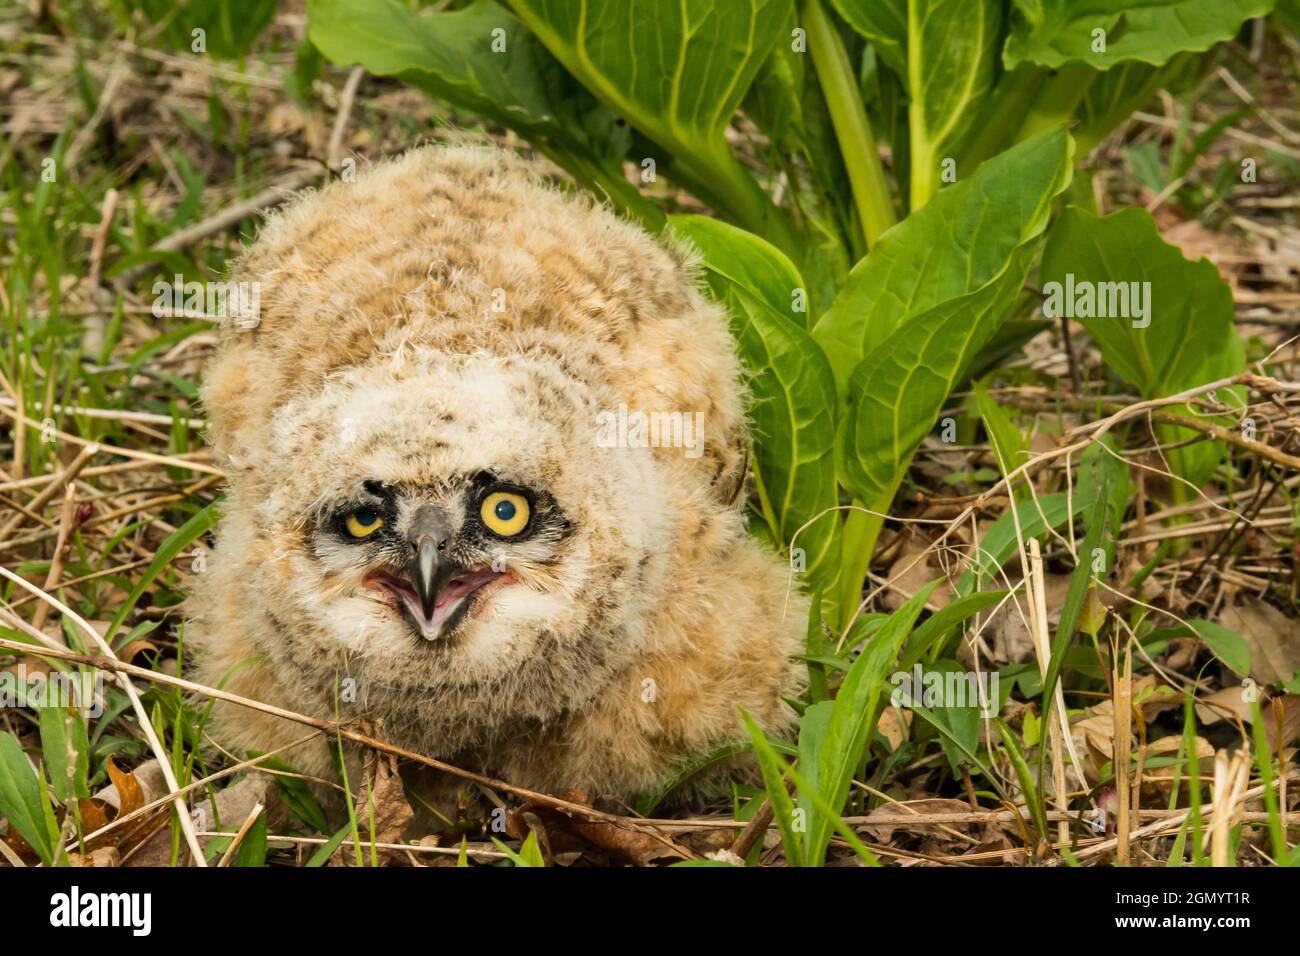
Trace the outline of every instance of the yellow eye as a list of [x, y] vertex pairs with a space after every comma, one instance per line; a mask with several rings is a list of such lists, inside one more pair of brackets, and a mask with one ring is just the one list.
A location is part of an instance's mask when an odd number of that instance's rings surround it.
[[496, 534], [505, 537], [515, 536], [524, 530], [529, 521], [530, 511], [527, 499], [520, 495], [507, 492], [493, 492], [485, 497], [481, 505], [480, 516], [487, 528]]
[[353, 538], [364, 538], [374, 533], [384, 524], [382, 517], [375, 511], [368, 509], [360, 509], [348, 515], [345, 522], [346, 529]]

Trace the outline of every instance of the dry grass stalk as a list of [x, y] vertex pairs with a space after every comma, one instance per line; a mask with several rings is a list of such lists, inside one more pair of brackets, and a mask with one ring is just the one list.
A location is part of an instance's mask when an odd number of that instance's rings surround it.
[[1123, 667], [1121, 671], [1118, 653], [1113, 664], [1113, 762], [1117, 800], [1117, 864], [1125, 868], [1130, 865], [1131, 800], [1130, 791], [1130, 751], [1132, 727], [1132, 649], [1126, 644], [1123, 655]]

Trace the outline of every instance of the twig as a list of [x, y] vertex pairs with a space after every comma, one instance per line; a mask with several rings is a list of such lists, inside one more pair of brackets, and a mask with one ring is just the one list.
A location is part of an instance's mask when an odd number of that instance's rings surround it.
[[[630, 819], [510, 784], [505, 781], [461, 768], [325, 720], [292, 711], [226, 691], [126, 663], [116, 658], [83, 654], [57, 647], [36, 647], [19, 642], [0, 638], [0, 648], [20, 653], [66, 660], [167, 685], [292, 721], [385, 753], [411, 760], [491, 789], [503, 791], [582, 817], [604, 821], [624, 828], [658, 835], [634, 825]], [[30, 589], [34, 587], [0, 566], [0, 572]]]
[[[220, 469], [185, 458], [158, 454], [101, 443], [94, 443], [75, 435], [57, 429], [52, 432], [58, 438], [82, 446], [93, 446], [104, 453], [198, 472], [222, 476], [225, 474]], [[0, 404], [0, 412], [24, 424], [31, 425], [39, 424], [18, 410]]]
[[[196, 866], [207, 867], [184, 799], [178, 794], [179, 786], [170, 764], [170, 756], [159, 740], [138, 693], [126, 672], [118, 669], [124, 666], [102, 636], [78, 614], [52, 596], [0, 565], [0, 574], [51, 604], [86, 633], [105, 655], [104, 661], [118, 666], [102, 668], [115, 672], [118, 684], [130, 700], [147, 743], [157, 759], [175, 806], [180, 826], [188, 844]], [[27, 633], [30, 626], [22, 622]], [[33, 636], [44, 636], [37, 630]], [[17, 642], [5, 642], [21, 647]], [[45, 653], [53, 653], [55, 649], [51, 648]]]
[[[57, 537], [50, 565], [42, 589], [52, 594], [58, 587], [63, 568], [66, 545], [72, 533], [76, 506], [75, 487], [68, 483], [65, 488], [65, 496], [61, 510]], [[33, 617], [32, 625], [38, 630], [43, 630], [51, 607], [48, 603], [40, 602]]]
[[[411, 853], [458, 857], [462, 851], [460, 847], [439, 847], [414, 844], [390, 843], [345, 839], [336, 844], [338, 846], [400, 850]], [[276, 842], [310, 846], [319, 846], [330, 842], [328, 838], [307, 837], [288, 835], [268, 834], [267, 838], [268, 844]], [[494, 850], [479, 849], [467, 846], [464, 850], [466, 857], [494, 861], [508, 859], [507, 854]], [[210, 838], [235, 836], [232, 831], [199, 831], [200, 836]]]
[[[97, 443], [87, 443], [69, 465], [29, 503], [28, 509], [36, 512], [56, 496], [82, 469], [87, 462], [101, 449]], [[9, 520], [0, 530], [0, 541], [6, 539], [22, 522], [24, 516], [20, 513]]]
[[258, 801], [254, 806], [239, 829], [235, 834], [219, 863], [217, 868], [225, 868], [230, 866], [236, 855], [240, 845], [258, 818], [263, 812], [265, 808], [262, 802]]
[[1121, 655], [1115, 654], [1113, 664], [1113, 745], [1112, 764], [1114, 769], [1117, 810], [1116, 823], [1119, 839], [1117, 847], [1117, 864], [1122, 867], [1130, 866], [1130, 814], [1132, 809], [1129, 784], [1132, 711], [1132, 652], [1126, 641], [1123, 657], [1124, 667], [1120, 668]]
[[328, 145], [327, 156], [327, 164], [331, 170], [338, 171], [341, 165], [342, 144], [357, 92], [365, 71], [363, 67], [357, 66], [350, 72], [343, 89], [337, 114]]
[[[1129, 838], [1135, 838], [1161, 835], [1179, 829], [1191, 814], [1191, 808], [1177, 811], [1154, 822], [1131, 832]], [[1079, 851], [1074, 855], [1080, 860], [1105, 853], [1116, 848], [1119, 837], [1113, 837]], [[1226, 800], [1222, 800], [1217, 799], [1207, 805], [1202, 805], [1202, 815], [1216, 814], [1226, 807]], [[1239, 803], [1261, 796], [1266, 788], [1262, 784], [1240, 794]], [[1300, 780], [1300, 772], [1290, 776]], [[1278, 785], [1281, 778], [1273, 784]]]
[[[283, 202], [293, 193], [315, 180], [318, 174], [315, 170], [299, 170], [283, 178], [275, 185], [262, 190], [249, 199], [226, 208], [188, 227], [175, 231], [149, 248], [152, 252], [179, 251], [191, 244], [239, 223], [251, 215], [267, 207]], [[152, 268], [152, 264], [143, 264], [124, 271], [119, 277], [121, 282], [129, 283]]]

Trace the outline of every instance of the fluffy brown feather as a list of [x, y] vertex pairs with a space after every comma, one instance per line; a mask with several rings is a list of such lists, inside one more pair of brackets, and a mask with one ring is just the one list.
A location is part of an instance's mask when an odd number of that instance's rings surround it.
[[[746, 445], [745, 394], [724, 313], [700, 293], [689, 250], [651, 237], [590, 200], [547, 185], [530, 164], [498, 149], [465, 147], [419, 149], [300, 198], [270, 220], [234, 269], [233, 281], [261, 283], [260, 322], [250, 330], [230, 324], [202, 385], [211, 442], [231, 477], [216, 548], [197, 590], [189, 641], [198, 653], [199, 678], [245, 695], [321, 717], [332, 717], [337, 692], [344, 720], [383, 720], [383, 734], [406, 747], [538, 789], [578, 788], [626, 797], [658, 784], [691, 757], [744, 738], [740, 707], [772, 733], [787, 729], [794, 716], [781, 698], [798, 692], [798, 650], [807, 610], [780, 559], [747, 535], [734, 492]], [[444, 509], [464, 536], [473, 531], [475, 500], [467, 477], [485, 471], [541, 493], [557, 515], [552, 532], [494, 545], [510, 575], [483, 592], [451, 639], [425, 640], [365, 581], [369, 562], [331, 529], [329, 516], [370, 480], [401, 490], [388, 520], [400, 534], [421, 502]], [[597, 416], [620, 408], [703, 413], [705, 441], [697, 456], [678, 448], [600, 447]], [[220, 705], [214, 733], [227, 747], [270, 749], [302, 736], [300, 727], [238, 707]], [[317, 742], [289, 756], [306, 773], [329, 774], [326, 746]]]

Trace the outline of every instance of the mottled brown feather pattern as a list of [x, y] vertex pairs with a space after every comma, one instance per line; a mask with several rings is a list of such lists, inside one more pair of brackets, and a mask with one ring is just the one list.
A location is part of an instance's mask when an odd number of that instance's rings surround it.
[[[230, 327], [202, 385], [211, 442], [230, 474], [228, 501], [209, 568], [197, 587], [189, 641], [198, 653], [200, 678], [249, 696], [319, 716], [331, 716], [340, 679], [355, 693], [340, 708], [345, 720], [382, 720], [385, 734], [406, 746], [537, 788], [580, 788], [627, 797], [657, 784], [692, 757], [744, 737], [740, 707], [773, 732], [788, 728], [794, 716], [780, 697], [798, 692], [797, 654], [807, 609], [780, 560], [747, 535], [735, 496], [747, 439], [740, 370], [724, 314], [700, 292], [689, 250], [649, 236], [592, 201], [545, 184], [531, 164], [495, 148], [421, 148], [300, 198], [269, 220], [235, 268], [233, 280], [261, 283], [261, 323], [253, 330]], [[400, 619], [365, 596], [359, 568], [323, 566], [318, 516], [372, 477], [450, 503], [458, 475], [500, 469], [547, 490], [570, 527], [545, 546], [521, 544], [510, 553], [517, 579], [477, 610], [454, 646], [422, 645]], [[594, 442], [596, 415], [622, 405], [646, 411], [704, 412], [704, 454], [688, 458], [680, 448], [608, 449]], [[227, 747], [271, 749], [300, 736], [300, 728], [241, 708], [220, 706], [214, 732]], [[329, 754], [316, 742], [290, 757], [307, 773], [328, 774]]]

